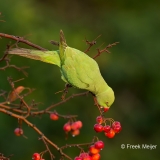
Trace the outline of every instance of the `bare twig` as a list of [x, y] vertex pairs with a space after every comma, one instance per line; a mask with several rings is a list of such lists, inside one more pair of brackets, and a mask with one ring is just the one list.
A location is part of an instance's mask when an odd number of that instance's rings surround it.
[[72, 98], [80, 96], [84, 96], [88, 95], [89, 91], [81, 93], [77, 94], [74, 94], [67, 98], [62, 101], [61, 101], [58, 103], [54, 104], [47, 108], [46, 107], [46, 111], [50, 110], [55, 107], [60, 105], [61, 104], [62, 104], [66, 102]]
[[9, 157], [4, 156], [1, 152], [0, 154], [0, 160], [10, 160], [10, 157], [14, 155], [13, 154], [8, 156]]
[[108, 50], [108, 48], [110, 48], [118, 44], [120, 42], [116, 42], [112, 44], [110, 44], [103, 49], [102, 50], [98, 49], [97, 48], [98, 53], [92, 58], [95, 59], [99, 56], [104, 52], [110, 53]]
[[1, 90], [2, 93], [0, 93], [0, 96], [3, 96], [8, 92]]
[[11, 65], [7, 62], [6, 66], [0, 68], [0, 70], [4, 70], [8, 68], [14, 68], [21, 72], [27, 77], [28, 75], [28, 73], [23, 69], [30, 68], [26, 66], [22, 67], [18, 67], [15, 65]]
[[[9, 46], [8, 44], [5, 52], [3, 56], [0, 60], [0, 63], [2, 61], [7, 57], [9, 48], [10, 48], [10, 44]], [[7, 58], [6, 63], [8, 60]]]
[[17, 65], [11, 65], [9, 64], [10, 60], [7, 56], [8, 55], [8, 51], [11, 47], [12, 49], [13, 44], [12, 46], [8, 45], [7, 44], [7, 48], [3, 56], [2, 57], [1, 59], [0, 57], [0, 62], [4, 60], [6, 63], [6, 65], [5, 66], [0, 68], [0, 70], [4, 70], [8, 68], [13, 68], [17, 69], [17, 70], [22, 72], [25, 76], [28, 76], [28, 73], [25, 71], [23, 70], [30, 67], [23, 66], [25, 67], [20, 67], [22, 68], [15, 66]]
[[40, 50], [46, 51], [47, 49], [41, 47], [35, 44], [30, 42], [31, 41], [26, 40], [22, 37], [10, 35], [8, 34], [0, 33], [0, 37], [2, 37], [14, 40], [18, 42], [18, 43], [21, 42], [26, 44], [32, 47], [36, 48]]
[[59, 42], [52, 40], [50, 40], [50, 43], [56, 46], [59, 46]]
[[92, 145], [94, 142], [88, 142], [90, 143], [86, 143], [76, 144], [66, 144], [66, 145], [61, 147], [61, 149], [64, 149], [69, 147], [73, 147], [86, 146]]
[[52, 158], [56, 158], [55, 157], [50, 150], [48, 145], [43, 136], [39, 139], [43, 139], [42, 140], [46, 147], [48, 152], [49, 152], [51, 159], [52, 160], [54, 159]]
[[86, 45], [87, 44], [90, 46], [83, 52], [87, 53], [90, 49], [92, 46], [96, 44], [96, 40], [102, 35], [100, 35], [93, 40], [91, 42], [89, 41], [85, 38]]

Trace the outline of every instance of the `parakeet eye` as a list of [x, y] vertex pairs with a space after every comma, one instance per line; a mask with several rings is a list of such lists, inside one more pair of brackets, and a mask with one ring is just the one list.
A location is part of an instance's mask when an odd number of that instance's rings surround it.
[[109, 108], [108, 102], [106, 102], [106, 104]]

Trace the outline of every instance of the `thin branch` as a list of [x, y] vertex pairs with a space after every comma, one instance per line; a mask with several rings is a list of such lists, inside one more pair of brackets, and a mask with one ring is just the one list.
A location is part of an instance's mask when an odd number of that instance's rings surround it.
[[0, 58], [0, 62], [3, 61], [8, 54], [6, 51], [5, 53], [1, 59]]
[[57, 106], [66, 102], [72, 98], [80, 96], [84, 96], [88, 95], [89, 91], [81, 93], [77, 94], [74, 94], [69, 97], [65, 99], [64, 100], [52, 105], [49, 107], [44, 110], [47, 111]]
[[2, 93], [0, 93], [0, 96], [3, 96], [8, 92], [1, 90]]
[[17, 65], [11, 65], [8, 63], [7, 62], [6, 66], [0, 68], [0, 70], [4, 70], [8, 68], [14, 68], [21, 72], [27, 77], [28, 75], [28, 73], [23, 69], [30, 68], [26, 66], [20, 68], [20, 67], [15, 66]]
[[0, 154], [0, 160], [10, 160], [10, 157], [14, 155], [12, 154], [7, 157], [5, 157], [1, 152]]
[[55, 110], [54, 112], [48, 111], [46, 112], [49, 113], [55, 113], [55, 114], [59, 116], [57, 117], [61, 117], [65, 119], [68, 118], [70, 119], [78, 117], [78, 115], [64, 115], [60, 114]]
[[97, 48], [98, 53], [92, 58], [95, 59], [99, 56], [104, 52], [110, 53], [108, 50], [108, 48], [111, 48], [119, 43], [120, 42], [116, 42], [112, 44], [110, 44], [103, 49], [102, 50], [98, 49]]
[[[89, 92], [88, 91], [86, 92], [81, 93], [77, 94], [74, 94], [70, 96], [64, 100], [54, 104], [50, 106], [44, 110], [38, 111], [31, 111], [32, 109], [32, 107], [27, 104], [27, 108], [28, 107], [30, 108], [30, 112], [28, 114], [28, 111], [24, 111], [19, 107], [21, 106], [19, 106], [15, 108], [16, 107], [11, 107], [5, 104], [9, 104], [8, 102], [4, 102], [0, 103], [0, 107], [10, 110], [11, 110], [18, 113], [30, 115], [32, 116], [39, 115], [46, 113], [48, 114], [53, 113], [53, 112], [54, 111], [49, 111], [52, 109], [57, 106], [66, 102], [73, 98], [81, 96], [85, 96], [88, 95]], [[55, 110], [54, 113], [57, 113], [60, 117], [67, 118], [75, 118], [78, 116], [76, 115], [66, 115], [68, 116], [64, 115], [58, 114]], [[21, 96], [17, 95], [20, 100], [22, 101], [25, 106], [26, 106], [26, 102], [24, 100]], [[12, 85], [14, 84], [10, 84]], [[13, 87], [15, 86], [11, 86]]]
[[46, 147], [48, 152], [49, 152], [51, 159], [52, 160], [54, 159], [52, 158], [56, 158], [55, 157], [50, 150], [48, 145], [43, 136], [39, 139], [43, 139], [42, 140]]
[[17, 70], [22, 72], [25, 76], [28, 76], [28, 73], [25, 71], [23, 70], [30, 67], [23, 66], [25, 67], [20, 67], [22, 68], [15, 66], [17, 65], [10, 65], [9, 63], [10, 59], [7, 57], [8, 53], [8, 50], [11, 48], [13, 48], [11, 47], [15, 45], [10, 45], [12, 46], [8, 45], [7, 44], [7, 48], [3, 56], [0, 60], [0, 62], [4, 60], [6, 62], [6, 66], [0, 68], [0, 70], [4, 70], [8, 68], [13, 68], [17, 69]]
[[66, 145], [61, 147], [62, 150], [69, 147], [73, 147], [86, 146], [92, 145], [94, 142], [89, 142], [89, 143], [75, 144], [66, 144]]
[[99, 36], [94, 39], [95, 40], [89, 41], [85, 38], [86, 45], [87, 44], [90, 46], [83, 52], [87, 53], [90, 49], [92, 46], [96, 44], [96, 40], [102, 35], [99, 35]]
[[54, 45], [57, 46], [59, 46], [59, 42], [52, 40], [49, 41], [49, 42]]
[[2, 37], [14, 40], [18, 42], [18, 43], [21, 42], [26, 44], [32, 47], [36, 48], [40, 50], [46, 51], [47, 49], [41, 47], [35, 44], [30, 42], [31, 41], [26, 40], [22, 37], [12, 35], [1, 33], [0, 32], [0, 37]]

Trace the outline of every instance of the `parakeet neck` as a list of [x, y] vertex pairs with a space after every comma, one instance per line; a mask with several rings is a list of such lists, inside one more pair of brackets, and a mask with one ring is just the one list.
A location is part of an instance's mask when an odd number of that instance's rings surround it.
[[98, 81], [95, 87], [95, 91], [94, 94], [97, 95], [107, 91], [109, 88], [108, 84], [106, 83], [104, 79], [102, 79], [99, 83]]

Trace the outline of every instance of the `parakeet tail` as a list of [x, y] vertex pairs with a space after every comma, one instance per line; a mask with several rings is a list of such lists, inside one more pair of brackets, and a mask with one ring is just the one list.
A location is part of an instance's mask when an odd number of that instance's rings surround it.
[[64, 34], [62, 30], [60, 30], [60, 44], [63, 48], [64, 50], [67, 46], [66, 40]]
[[9, 49], [8, 54], [10, 54], [17, 55], [31, 59], [42, 61], [46, 63], [49, 63], [54, 64], [60, 67], [61, 63], [59, 55], [59, 51], [49, 51], [33, 50], [21, 48], [14, 48], [10, 50]]
[[67, 46], [66, 40], [64, 34], [62, 30], [60, 30], [60, 42], [59, 44], [60, 56], [62, 62], [64, 58], [64, 53]]

